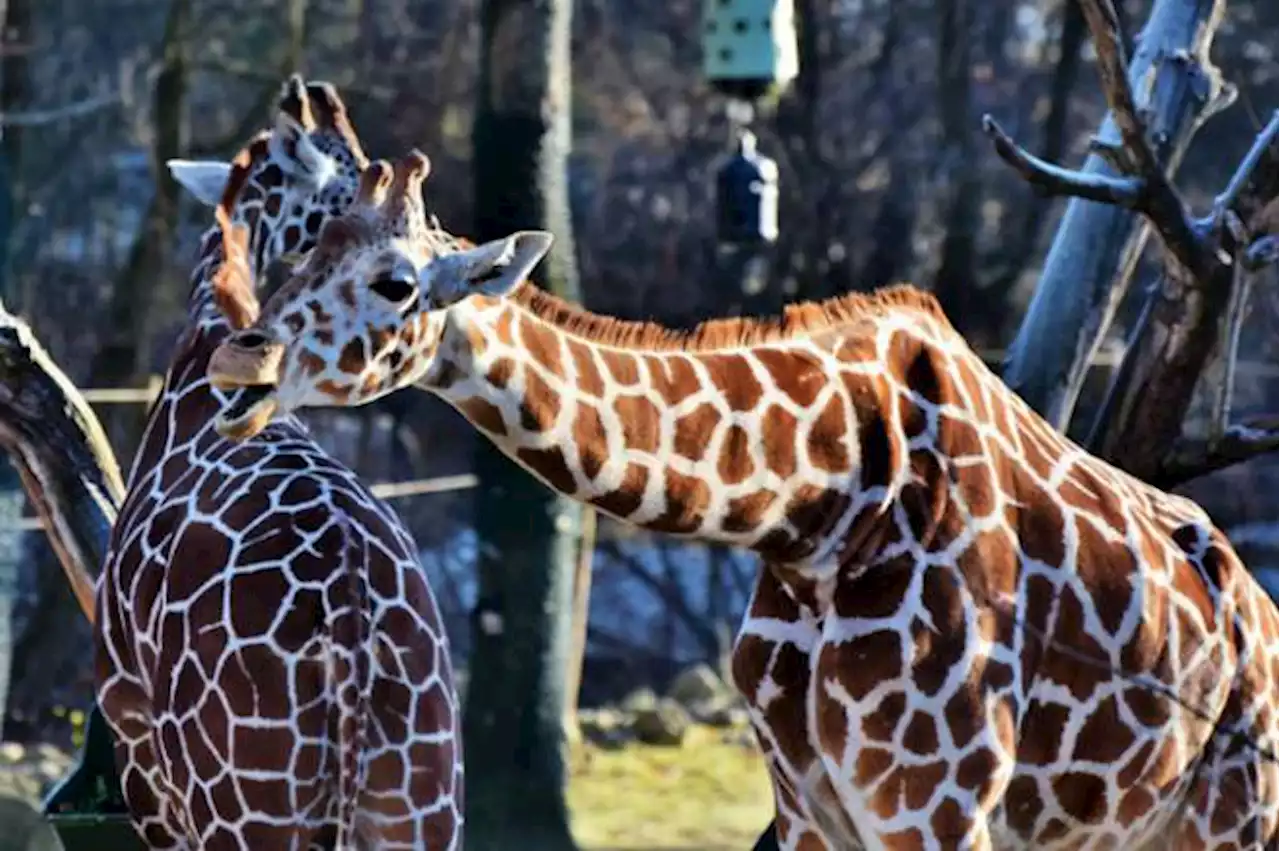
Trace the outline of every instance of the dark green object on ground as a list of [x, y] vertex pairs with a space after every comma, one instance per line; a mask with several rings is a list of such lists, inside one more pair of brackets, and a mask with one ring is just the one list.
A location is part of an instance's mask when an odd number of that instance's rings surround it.
[[113, 736], [95, 702], [88, 713], [84, 744], [75, 767], [47, 796], [43, 808], [46, 818], [56, 831], [66, 851], [145, 851], [145, 846], [131, 824], [121, 791], [113, 753]]

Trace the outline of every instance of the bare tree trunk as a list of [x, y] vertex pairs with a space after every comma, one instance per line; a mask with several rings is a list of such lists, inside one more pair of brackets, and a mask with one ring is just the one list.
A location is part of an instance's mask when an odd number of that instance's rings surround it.
[[[871, 253], [858, 272], [858, 281], [866, 288], [875, 288], [889, 284], [899, 279], [912, 258], [912, 244], [919, 207], [916, 196], [917, 175], [905, 160], [910, 149], [908, 145], [890, 145], [886, 153], [888, 177], [876, 216], [871, 226]], [[878, 56], [869, 69], [877, 90], [896, 85], [894, 70], [895, 54], [902, 36], [906, 0], [891, 0]], [[890, 98], [887, 125], [897, 127], [903, 111], [901, 98]]]
[[[1219, 207], [1210, 218], [1192, 223], [1198, 245], [1183, 252], [1167, 246], [1162, 277], [1150, 291], [1143, 315], [1094, 428], [1092, 450], [1146, 480], [1172, 488], [1192, 476], [1212, 471], [1209, 447], [1198, 464], [1169, 458], [1170, 452], [1185, 457], [1196, 451], [1186, 445], [1175, 448], [1198, 381], [1223, 341], [1221, 333], [1232, 297], [1250, 284], [1247, 251], [1259, 240], [1275, 234], [1274, 209], [1277, 179], [1277, 122], [1274, 116], [1255, 143], [1254, 157], [1247, 158], [1230, 188], [1219, 197]], [[1213, 444], [1231, 436], [1225, 403], [1215, 415], [1207, 441]], [[1229, 400], [1230, 386], [1223, 388], [1220, 399]], [[1224, 465], [1241, 459], [1232, 456], [1220, 459]], [[1236, 353], [1227, 351], [1228, 362]]]
[[[168, 280], [166, 274], [178, 218], [179, 187], [170, 175], [165, 162], [182, 155], [182, 122], [188, 72], [185, 41], [190, 32], [192, 0], [171, 0], [161, 47], [161, 68], [152, 94], [153, 138], [150, 160], [155, 189], [124, 266], [113, 284], [103, 326], [105, 339], [93, 361], [89, 379], [90, 386], [126, 386], [138, 383], [147, 372], [149, 331], [157, 303], [162, 301]], [[144, 406], [119, 406], [109, 425], [114, 445], [131, 458], [147, 412]]]
[[[1145, 114], [1134, 90], [1143, 79], [1127, 62], [1112, 0], [1082, 0], [1082, 9], [1094, 43], [1115, 139], [1107, 153], [1123, 174], [1113, 175], [1088, 170], [1072, 171], [1043, 162], [1017, 147], [988, 116], [983, 122], [1000, 155], [1043, 192], [1090, 200], [1098, 210], [1139, 211], [1161, 241], [1164, 272], [1148, 301], [1094, 430], [1095, 451], [1142, 479], [1165, 487], [1257, 454], [1274, 451], [1280, 441], [1274, 418], [1262, 423], [1229, 423], [1230, 386], [1219, 392], [1208, 439], [1182, 440], [1183, 422], [1198, 381], [1217, 348], [1224, 324], [1228, 341], [1235, 338], [1244, 311], [1228, 309], [1244, 303], [1245, 268], [1276, 262], [1277, 138], [1280, 134], [1280, 116], [1273, 114], [1207, 217], [1196, 218], [1167, 176], [1159, 111]], [[1211, 103], [1220, 80], [1204, 53], [1181, 57], [1172, 65], [1178, 72], [1152, 100], [1170, 110], [1198, 99], [1183, 87], [1202, 80], [1210, 82], [1198, 97]], [[1219, 5], [1206, 20], [1203, 50], [1222, 10]], [[1060, 402], [1078, 390], [1059, 383]], [[1071, 226], [1064, 224], [1058, 242]]]
[[945, 230], [941, 251], [941, 260], [932, 286], [947, 314], [959, 318], [971, 313], [960, 309], [965, 301], [974, 297], [976, 288], [975, 249], [979, 225], [982, 189], [978, 170], [972, 167], [974, 147], [970, 126], [971, 92], [971, 33], [972, 11], [969, 0], [941, 0], [940, 9], [938, 59], [938, 104], [943, 136], [942, 168], [947, 188], [943, 225]]
[[[467, 745], [466, 844], [469, 849], [501, 851], [515, 847], [539, 851], [571, 851], [575, 848], [567, 811], [564, 714], [575, 566], [580, 552], [583, 507], [550, 491], [483, 440], [478, 448], [476, 510], [478, 596], [463, 725]], [[549, 256], [533, 275], [539, 284], [569, 300], [580, 300], [567, 183], [567, 162], [570, 144], [570, 29], [573, 0], [485, 0], [481, 6], [481, 70], [474, 125], [475, 239], [482, 242], [529, 226], [550, 230], [556, 237]]]
[[[108, 550], [111, 530], [124, 495], [124, 484], [107, 439], [92, 410], [35, 339], [27, 325], [6, 312], [0, 304], [0, 444], [18, 469], [28, 496], [42, 522], [80, 606], [91, 622], [94, 618], [96, 582]], [[124, 811], [112, 754], [111, 737], [95, 703], [90, 711], [79, 765], [48, 795], [45, 808], [52, 813], [67, 808], [82, 812], [91, 802], [101, 811]], [[53, 624], [53, 628], [65, 632], [65, 624]]]
[[[1045, 263], [1039, 284], [1016, 338], [1009, 347], [1003, 375], [1009, 386], [1059, 429], [1066, 431], [1089, 365], [1127, 289], [1128, 274], [1115, 275], [1125, 253], [1135, 259], [1148, 230], [1129, 210], [1077, 198], [1070, 201]], [[1179, 158], [1202, 119], [1223, 105], [1221, 81], [1207, 54], [1225, 6], [1225, 0], [1156, 0], [1128, 71], [1128, 83], [1141, 113], [1148, 115], [1152, 152], [1166, 174]], [[1095, 152], [1087, 158], [1080, 172], [1089, 177], [1116, 178], [1119, 172], [1108, 160], [1121, 146], [1113, 112], [1100, 128]]]

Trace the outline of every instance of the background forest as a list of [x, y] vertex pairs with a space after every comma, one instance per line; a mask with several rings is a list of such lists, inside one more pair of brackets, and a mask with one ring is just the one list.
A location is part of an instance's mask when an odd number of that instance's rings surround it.
[[[595, 311], [686, 326], [702, 318], [909, 280], [933, 289], [971, 343], [997, 361], [1023, 316], [1064, 202], [1037, 196], [990, 148], [979, 119], [989, 112], [1009, 134], [1048, 161], [1078, 165], [1106, 109], [1083, 16], [1071, 0], [796, 0], [803, 71], [774, 114], [756, 123], [761, 149], [780, 162], [782, 232], [757, 293], [716, 272], [712, 175], [730, 140], [722, 102], [700, 77], [700, 1], [577, 0], [573, 20], [572, 150], [568, 180], [583, 301]], [[265, 119], [285, 74], [295, 70], [338, 85], [371, 156], [390, 156], [417, 145], [434, 161], [427, 201], [447, 228], [466, 235], [472, 222], [471, 126], [480, 61], [478, 0], [6, 0], [0, 63], [0, 291], [9, 309], [24, 316], [103, 419], [122, 465], [128, 468], [145, 408], [121, 388], [146, 388], [166, 365], [181, 317], [188, 273], [208, 215], [170, 180], [162, 163], [173, 157], [228, 157]], [[616, 701], [641, 685], [662, 686], [694, 661], [717, 663], [743, 610], [755, 567], [751, 558], [725, 550], [650, 539], [601, 521], [595, 550], [582, 704]], [[22, 535], [23, 556], [5, 569], [15, 612], [5, 740], [66, 739], [69, 727], [53, 708], [85, 705], [90, 697], [89, 632], [39, 530]], [[1233, 0], [1213, 44], [1213, 61], [1238, 92], [1237, 102], [1201, 127], [1175, 174], [1191, 205], [1206, 210], [1277, 105], [1277, 8], [1264, 0]], [[405, 393], [361, 410], [307, 415], [322, 441], [373, 483], [471, 473], [472, 430], [453, 412], [423, 393]], [[446, 616], [459, 666], [467, 665], [477, 543], [470, 494], [466, 489], [397, 498], [395, 505], [414, 531]], [[1255, 568], [1275, 572], [1277, 465], [1271, 453], [1184, 486], [1230, 533]], [[1277, 288], [1274, 267], [1257, 279], [1241, 344], [1234, 410], [1241, 416], [1277, 410]], [[1087, 424], [1116, 362], [1116, 346], [1105, 346], [1085, 388], [1074, 433]], [[1123, 340], [1159, 260], [1154, 246], [1140, 266], [1110, 338]], [[1116, 2], [1129, 36], [1146, 20], [1149, 2]], [[1187, 429], [1204, 420], [1206, 401], [1193, 409]]]

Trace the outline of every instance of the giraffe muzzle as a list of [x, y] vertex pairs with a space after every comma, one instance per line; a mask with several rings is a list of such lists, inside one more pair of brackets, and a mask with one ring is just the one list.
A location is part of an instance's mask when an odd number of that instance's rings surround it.
[[275, 385], [262, 384], [243, 387], [226, 407], [215, 417], [214, 426], [220, 436], [236, 442], [244, 441], [258, 434], [268, 426], [279, 408], [279, 401], [276, 393], [277, 389]]
[[284, 346], [254, 328], [229, 336], [214, 352], [210, 359], [206, 373], [211, 383], [220, 390], [236, 393], [215, 419], [214, 428], [222, 437], [239, 442], [250, 438], [264, 430], [279, 409], [278, 390]]
[[283, 344], [269, 339], [265, 334], [255, 330], [248, 330], [229, 337], [217, 347], [210, 358], [207, 368], [207, 377], [216, 388], [226, 391], [244, 387], [278, 384], [285, 349]]

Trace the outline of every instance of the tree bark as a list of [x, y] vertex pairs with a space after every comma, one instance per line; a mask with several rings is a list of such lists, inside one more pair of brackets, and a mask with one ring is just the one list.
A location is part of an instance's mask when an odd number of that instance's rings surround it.
[[[1125, 59], [1122, 35], [1111, 0], [1081, 0], [1083, 13], [1094, 43], [1115, 141], [1104, 140], [1109, 161], [1125, 174], [1120, 176], [1064, 169], [1037, 159], [1015, 145], [988, 116], [983, 123], [1000, 156], [1043, 192], [1089, 199], [1106, 209], [1136, 211], [1158, 236], [1162, 249], [1163, 275], [1150, 292], [1130, 344], [1094, 425], [1090, 449], [1141, 479], [1169, 487], [1201, 465], [1206, 472], [1255, 454], [1275, 451], [1278, 436], [1275, 424], [1229, 423], [1230, 386], [1217, 393], [1207, 441], [1179, 440], [1197, 383], [1218, 347], [1221, 330], [1226, 326], [1225, 360], [1234, 357], [1249, 268], [1275, 261], [1279, 115], [1273, 114], [1206, 217], [1196, 218], [1168, 176], [1160, 145], [1166, 140], [1160, 112], [1145, 112], [1135, 92], [1135, 72]], [[1213, 109], [1233, 97], [1207, 59], [1207, 34], [1196, 54], [1177, 57], [1172, 66], [1183, 70], [1167, 79], [1162, 97], [1158, 73], [1151, 102], [1172, 107], [1198, 100]], [[1203, 26], [1211, 34], [1223, 10], [1216, 5]], [[1120, 280], [1126, 279], [1130, 270], [1121, 268]]]
[[[8, 313], [0, 303], [0, 444], [18, 470], [30, 501], [34, 505], [83, 612], [91, 621], [95, 618], [95, 584], [106, 556], [111, 530], [124, 495], [124, 484], [110, 446], [93, 411], [35, 339], [28, 326]], [[47, 812], [82, 811], [91, 804], [101, 811], [123, 811], [109, 733], [95, 703], [90, 710], [80, 762], [47, 797]]]
[[[574, 849], [565, 797], [564, 714], [574, 570], [579, 550], [582, 507], [550, 491], [482, 440], [477, 461], [478, 594], [464, 723], [467, 772], [467, 848], [488, 851], [520, 847], [536, 851]], [[543, 228], [555, 233], [555, 243], [535, 282], [569, 299], [579, 300], [566, 171], [570, 139], [570, 42], [571, 0], [485, 0], [481, 8], [481, 70], [474, 127], [475, 239], [484, 242], [522, 228]]]
[[[1248, 285], [1244, 255], [1258, 239], [1275, 235], [1274, 218], [1267, 215], [1268, 203], [1275, 204], [1277, 179], [1277, 121], [1274, 115], [1228, 190], [1219, 197], [1219, 208], [1210, 218], [1194, 222], [1192, 233], [1199, 245], [1182, 250], [1166, 243], [1162, 276], [1149, 294], [1142, 317], [1095, 426], [1091, 450], [1140, 478], [1170, 486], [1181, 484], [1197, 467], [1170, 455], [1181, 434], [1197, 383], [1220, 346], [1222, 330], [1233, 291]], [[1220, 424], [1224, 433], [1210, 436], [1225, 441], [1226, 422]], [[1215, 447], [1207, 447], [1204, 454], [1210, 455]]]
[[[871, 253], [859, 270], [857, 278], [863, 287], [876, 288], [890, 284], [900, 279], [914, 257], [912, 245], [920, 206], [916, 187], [917, 172], [907, 160], [911, 149], [907, 144], [890, 144], [885, 154], [888, 176], [876, 215], [871, 226]], [[873, 91], [898, 86], [895, 62], [904, 27], [903, 19], [908, 13], [905, 0], [890, 0], [879, 52], [869, 71], [874, 81]], [[886, 124], [891, 127], [899, 126], [904, 112], [904, 99], [895, 96], [888, 99]]]
[[[1006, 359], [1003, 377], [1007, 384], [1060, 430], [1067, 430], [1089, 364], [1097, 350], [1126, 291], [1131, 270], [1149, 231], [1130, 211], [1077, 198], [1070, 201], [1047, 257], [1037, 289]], [[1220, 80], [1206, 56], [1225, 5], [1224, 0], [1156, 0], [1129, 67], [1128, 80], [1141, 112], [1148, 115], [1153, 154], [1166, 172], [1172, 169], [1204, 116], [1219, 106]], [[1116, 177], [1118, 172], [1101, 151], [1088, 156], [1080, 172], [1087, 176]], [[1117, 149], [1119, 136], [1114, 114], [1109, 114], [1097, 134], [1100, 147]]]

